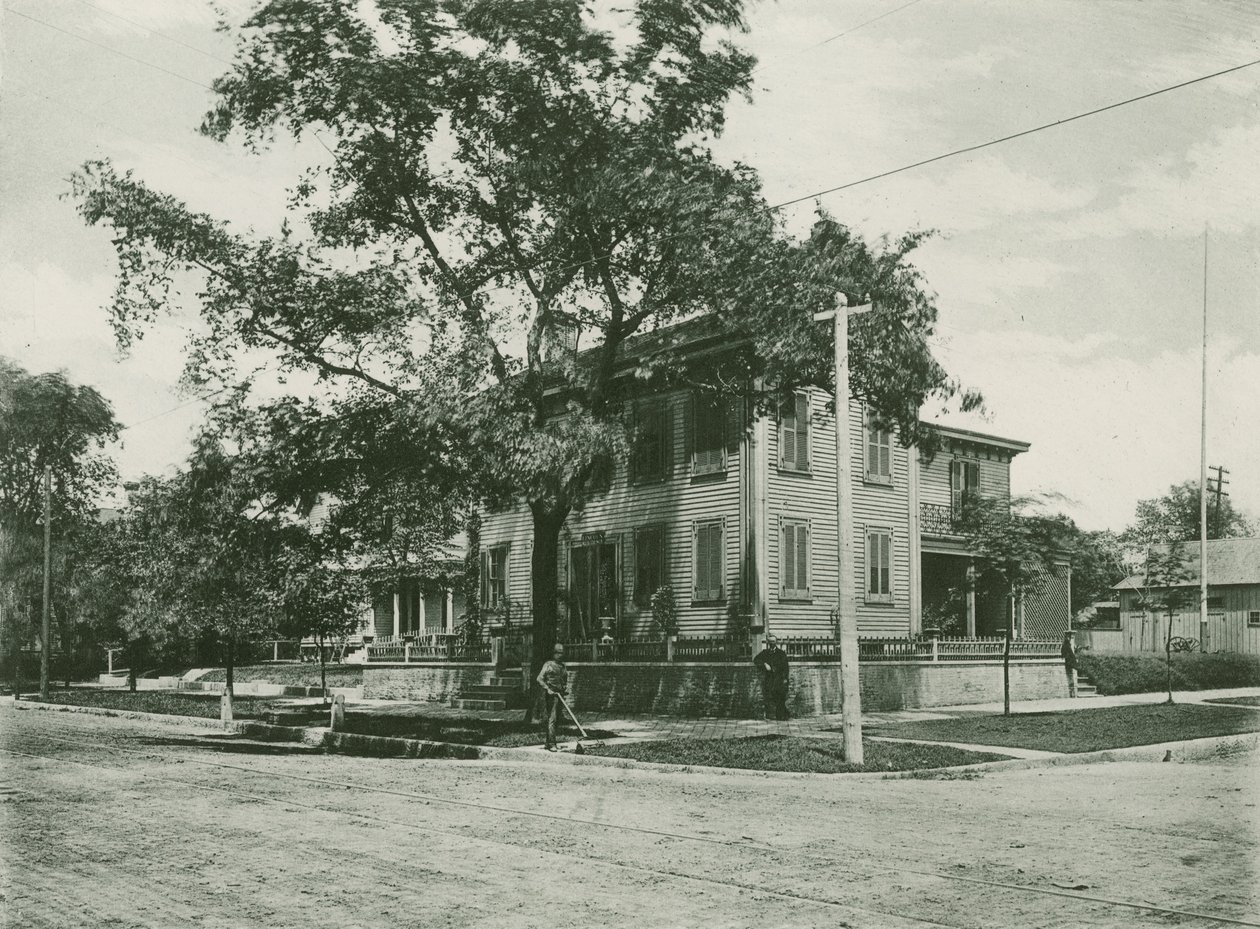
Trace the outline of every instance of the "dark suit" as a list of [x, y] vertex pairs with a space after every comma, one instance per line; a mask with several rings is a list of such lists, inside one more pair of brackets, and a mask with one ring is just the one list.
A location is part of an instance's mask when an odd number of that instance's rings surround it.
[[781, 720], [789, 719], [786, 703], [788, 693], [789, 665], [786, 653], [779, 647], [767, 647], [757, 654], [752, 663], [762, 672], [762, 681], [765, 717]]

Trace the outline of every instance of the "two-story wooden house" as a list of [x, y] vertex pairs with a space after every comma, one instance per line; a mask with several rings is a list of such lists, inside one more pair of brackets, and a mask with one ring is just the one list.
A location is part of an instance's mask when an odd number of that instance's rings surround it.
[[[681, 635], [723, 635], [741, 624], [759, 625], [782, 636], [830, 636], [838, 600], [835, 421], [824, 390], [802, 389], [769, 413], [756, 413], [751, 403], [716, 400], [702, 393], [675, 389], [638, 402], [633, 411], [636, 442], [605, 490], [567, 520], [561, 541], [559, 639], [588, 642], [610, 633], [616, 640], [652, 633], [650, 596], [664, 585], [673, 589]], [[929, 460], [873, 424], [860, 401], [848, 407], [845, 425], [851, 462], [858, 628], [861, 637], [906, 637], [940, 622], [945, 603], [957, 614], [951, 635], [1000, 635], [1009, 609], [1006, 597], [977, 597], [967, 586], [969, 559], [964, 539], [953, 531], [953, 513], [969, 493], [1009, 499], [1011, 461], [1029, 444], [940, 426], [941, 450]], [[482, 526], [482, 599], [489, 618], [510, 611], [514, 623], [527, 623], [530, 603], [531, 523], [526, 508], [485, 513]], [[1019, 610], [1016, 630], [1030, 638], [1058, 637], [1068, 626], [1068, 573], [1065, 565], [1040, 596]]]

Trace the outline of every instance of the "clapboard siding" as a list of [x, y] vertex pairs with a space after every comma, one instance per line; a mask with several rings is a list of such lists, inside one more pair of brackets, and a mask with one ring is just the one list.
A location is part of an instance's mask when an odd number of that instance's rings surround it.
[[[1188, 592], [1189, 604], [1173, 616], [1172, 635], [1202, 640], [1206, 652], [1226, 652], [1260, 655], [1260, 626], [1249, 626], [1248, 619], [1251, 611], [1260, 611], [1260, 585], [1230, 585], [1226, 586], [1209, 586], [1209, 599], [1220, 598], [1220, 605], [1209, 607], [1206, 637], [1201, 629], [1197, 588]], [[1127, 652], [1163, 652], [1168, 628], [1167, 612], [1152, 613], [1143, 611], [1138, 593], [1133, 591], [1121, 591], [1121, 648]]]
[[[741, 424], [733, 410], [728, 417], [726, 469], [718, 475], [691, 476], [688, 437], [690, 393], [678, 390], [660, 398], [668, 412], [670, 472], [665, 480], [652, 483], [631, 483], [625, 461], [619, 465], [607, 491], [589, 501], [582, 511], [570, 514], [561, 533], [559, 577], [562, 592], [568, 588], [569, 549], [591, 533], [603, 533], [604, 542], [617, 544], [619, 551], [618, 581], [623, 622], [631, 633], [648, 633], [651, 625], [650, 611], [639, 609], [633, 601], [635, 529], [652, 526], [664, 526], [666, 582], [674, 588], [682, 634], [722, 632], [726, 622], [726, 601], [739, 596], [740, 533], [739, 482]], [[511, 541], [509, 585], [514, 604], [527, 606], [530, 599], [530, 544], [532, 525], [527, 508], [520, 506], [505, 512], [485, 514], [482, 529], [482, 548]], [[722, 603], [692, 603], [692, 527], [695, 520], [724, 519], [724, 595]], [[567, 597], [561, 596], [561, 613], [567, 609]]]
[[[838, 603], [836, 505], [835, 419], [827, 408], [827, 394], [817, 390], [810, 390], [810, 471], [806, 473], [780, 468], [780, 429], [777, 421], [770, 424], [766, 453], [769, 470], [767, 536], [770, 586], [767, 592], [770, 628], [785, 635], [829, 635], [833, 627], [832, 612]], [[865, 479], [863, 407], [855, 401], [850, 407], [848, 419], [854, 518], [854, 578], [860, 635], [903, 635], [909, 632], [910, 561], [907, 469], [910, 458], [906, 450], [894, 444], [891, 484], [870, 483]], [[781, 526], [784, 519], [809, 520], [811, 532], [811, 582], [809, 600], [785, 599]], [[866, 559], [865, 544], [867, 526], [890, 529], [893, 541], [892, 603], [867, 603], [865, 597]]]
[[952, 503], [950, 463], [956, 460], [978, 463], [980, 470], [980, 491], [983, 496], [998, 498], [1010, 498], [1010, 465], [1008, 457], [996, 449], [988, 452], [972, 446], [965, 448], [943, 448], [930, 460], [919, 457], [921, 478], [920, 497], [923, 503], [948, 505]]

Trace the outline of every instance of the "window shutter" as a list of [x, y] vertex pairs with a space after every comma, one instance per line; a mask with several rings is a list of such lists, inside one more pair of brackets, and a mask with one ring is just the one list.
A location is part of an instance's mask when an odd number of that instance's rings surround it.
[[483, 550], [480, 554], [480, 602], [483, 607], [489, 607], [489, 553]]
[[796, 589], [808, 596], [809, 529], [808, 524], [796, 526], [796, 566], [797, 572]]
[[786, 596], [789, 591], [795, 589], [796, 581], [796, 567], [797, 563], [795, 537], [796, 533], [796, 525], [785, 522], [782, 526], [781, 566], [782, 594]]
[[877, 593], [878, 573], [877, 559], [878, 559], [876, 536], [868, 531], [866, 539], [867, 577], [867, 591], [871, 594]]
[[884, 594], [891, 594], [890, 572], [891, 558], [891, 533], [881, 533], [879, 537], [881, 550], [880, 557], [880, 584], [879, 593]]
[[891, 477], [891, 435], [885, 431], [879, 434], [882, 441], [879, 448], [879, 475], [887, 477]]
[[961, 467], [963, 463], [956, 459], [950, 461], [951, 501], [955, 509], [961, 504], [962, 488], [962, 478]]
[[785, 402], [780, 405], [780, 465], [785, 468], [794, 468], [796, 464], [797, 443], [796, 438], [795, 402]]
[[807, 392], [795, 396], [796, 428], [796, 451], [795, 455], [796, 467], [801, 470], [808, 470], [810, 466], [809, 446], [810, 430], [809, 396]]

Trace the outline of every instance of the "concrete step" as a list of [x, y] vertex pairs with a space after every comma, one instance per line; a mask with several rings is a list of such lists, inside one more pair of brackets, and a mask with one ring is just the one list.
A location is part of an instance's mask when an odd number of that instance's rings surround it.
[[508, 687], [520, 692], [523, 688], [523, 681], [519, 676], [514, 678], [510, 677], [496, 676], [490, 678], [489, 686], [502, 687]]
[[471, 710], [507, 710], [507, 704], [506, 700], [454, 697], [451, 702], [451, 708]]
[[492, 684], [487, 685], [465, 685], [460, 692], [461, 697], [485, 699], [500, 699], [509, 700], [520, 694], [521, 690], [520, 686]]

